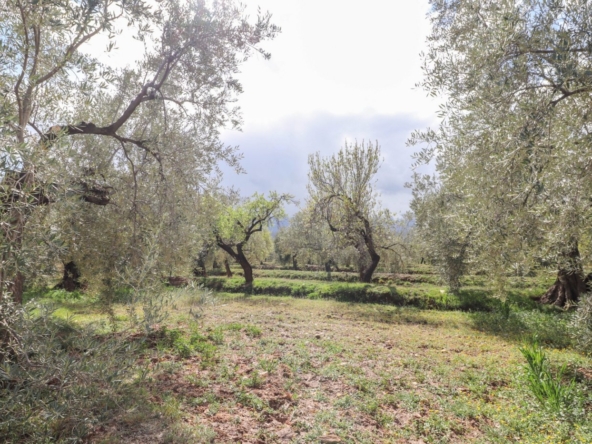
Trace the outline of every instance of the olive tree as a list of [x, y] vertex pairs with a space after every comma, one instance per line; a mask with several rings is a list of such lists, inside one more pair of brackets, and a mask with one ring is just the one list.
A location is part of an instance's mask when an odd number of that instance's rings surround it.
[[[259, 244], [259, 250], [264, 245], [268, 255], [272, 251], [273, 245], [271, 238], [265, 231], [270, 224], [285, 217], [283, 205], [288, 202], [292, 201], [292, 196], [285, 194], [279, 194], [275, 192], [270, 192], [268, 197], [257, 193], [237, 205], [229, 206], [222, 210], [216, 221], [213, 231], [217, 245], [238, 263], [243, 270], [246, 287], [251, 286], [254, 280], [252, 267], [248, 256], [250, 247], [255, 256], [257, 256], [257, 245], [251, 244]], [[264, 238], [256, 240], [257, 236]]]
[[585, 289], [582, 260], [592, 252], [581, 241], [590, 236], [590, 227], [592, 182], [588, 178], [592, 161], [590, 100], [592, 96], [592, 48], [589, 43], [592, 7], [588, 2], [532, 0], [521, 1], [431, 0], [432, 32], [424, 59], [425, 78], [421, 85], [431, 94], [444, 96], [446, 102], [440, 111], [441, 121], [439, 128], [416, 133], [410, 142], [425, 144], [418, 156], [419, 163], [433, 161], [444, 193], [457, 196], [462, 200], [462, 210], [449, 216], [470, 229], [475, 257], [499, 279], [512, 267], [552, 263], [557, 267], [557, 280], [541, 300], [560, 306], [574, 304]]
[[373, 179], [380, 165], [380, 149], [378, 143], [358, 143], [350, 144], [346, 142], [344, 147], [336, 154], [327, 158], [322, 158], [318, 152], [309, 156], [309, 179], [308, 188], [311, 205], [316, 213], [340, 239], [343, 244], [356, 248], [358, 252], [358, 268], [361, 282], [371, 282], [374, 273], [381, 259], [380, 252], [394, 248], [397, 244], [377, 235], [378, 228], [382, 226], [382, 221], [390, 219], [389, 213], [381, 208], [377, 192], [374, 187]]
[[462, 211], [461, 197], [447, 193], [429, 176], [415, 175], [414, 179], [413, 199], [410, 205], [414, 215], [415, 221], [416, 239], [425, 254], [438, 270], [442, 281], [446, 284], [451, 293], [457, 293], [461, 286], [461, 278], [467, 271], [471, 248], [471, 237], [465, 226], [459, 223], [458, 211]]
[[314, 213], [310, 207], [305, 207], [290, 218], [287, 226], [281, 227], [276, 236], [276, 243], [279, 253], [283, 255], [289, 255], [292, 261], [292, 267], [295, 271], [299, 269], [299, 264], [312, 262], [316, 264], [323, 264], [327, 266], [338, 266], [343, 249], [338, 240], [329, 229], [325, 221], [314, 217]]
[[[166, 197], [164, 182], [169, 179], [175, 189], [195, 192], [200, 171], [214, 172], [219, 159], [236, 166], [238, 158], [234, 149], [225, 146], [217, 139], [221, 126], [238, 126], [241, 118], [233, 103], [241, 87], [235, 76], [241, 63], [255, 51], [269, 57], [259, 46], [262, 41], [274, 37], [279, 29], [270, 23], [270, 14], [260, 14], [253, 23], [245, 14], [243, 8], [228, 0], [214, 2], [166, 0], [157, 3], [116, 0], [31, 2], [20, 0], [8, 0], [0, 4], [0, 102], [2, 158], [2, 268], [0, 274], [0, 293], [9, 282], [15, 300], [21, 300], [26, 271], [31, 272], [22, 250], [27, 238], [39, 234], [37, 220], [50, 210], [38, 209], [40, 205], [51, 206], [60, 199], [77, 194], [79, 201], [100, 206], [110, 205], [115, 186], [104, 179], [111, 173], [121, 178], [118, 184], [132, 190], [132, 227], [137, 227], [141, 212], [137, 203], [146, 200], [137, 184], [141, 179], [162, 197]], [[93, 56], [97, 41], [107, 41], [105, 52], [117, 51], [116, 39], [122, 29], [142, 42], [144, 50], [138, 62], [124, 68], [114, 68], [105, 63], [103, 55]]]

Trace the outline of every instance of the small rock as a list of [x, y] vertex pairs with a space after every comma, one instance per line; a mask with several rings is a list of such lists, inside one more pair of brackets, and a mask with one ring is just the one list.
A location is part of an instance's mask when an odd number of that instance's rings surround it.
[[316, 334], [318, 335], [315, 335], [316, 340], [317, 339], [321, 339], [321, 335], [320, 334]]

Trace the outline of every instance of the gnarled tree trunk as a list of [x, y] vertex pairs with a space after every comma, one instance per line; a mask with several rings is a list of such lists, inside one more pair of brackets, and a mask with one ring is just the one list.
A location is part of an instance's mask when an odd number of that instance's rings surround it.
[[233, 275], [233, 274], [230, 267], [228, 259], [225, 258], [224, 261], [224, 265], [226, 273], [227, 278], [231, 278]]
[[586, 285], [581, 274], [573, 271], [559, 270], [557, 278], [555, 282], [547, 291], [540, 301], [541, 303], [550, 304], [560, 307], [571, 306], [576, 304], [579, 299], [580, 295], [586, 291]]
[[76, 291], [82, 287], [81, 281], [80, 283], [81, 274], [74, 261], [71, 261], [65, 264], [64, 263], [64, 268], [62, 280], [54, 287], [57, 289], [63, 289], [69, 292]]
[[[218, 246], [222, 249], [236, 261], [240, 265], [243, 270], [245, 281], [245, 286], [247, 289], [251, 287], [254, 279], [253, 276], [253, 271], [252, 267], [248, 261], [243, 251], [243, 244], [241, 243], [236, 244], [236, 253], [232, 247], [222, 242], [218, 242]], [[225, 263], [227, 274], [231, 271], [227, 263], [229, 262], [225, 259]]]
[[196, 268], [195, 266], [192, 272], [193, 272], [194, 277], [198, 278], [201, 277], [207, 277], [207, 271], [205, 261], [201, 258], [198, 257], [195, 261]]
[[370, 257], [370, 264], [360, 271], [360, 280], [365, 283], [371, 283], [373, 274], [377, 267], [381, 258], [377, 252], [375, 246], [372, 232], [372, 228], [369, 221], [364, 218], [363, 221], [364, 225], [364, 229], [361, 234], [368, 253]]
[[579, 299], [580, 295], [587, 291], [587, 287], [580, 258], [579, 250], [576, 242], [571, 242], [572, 247], [567, 250], [560, 264], [557, 278], [555, 282], [540, 299], [541, 303], [554, 305], [558, 307], [568, 307], [576, 304]]
[[369, 265], [365, 268], [360, 271], [360, 281], [366, 283], [371, 283], [373, 275], [378, 265], [380, 260], [380, 256], [374, 251], [369, 249], [369, 253], [371, 261]]
[[245, 281], [245, 285], [247, 288], [251, 288], [254, 280], [253, 275], [253, 271], [252, 267], [248, 261], [242, 250], [242, 246], [238, 246], [237, 249], [238, 254], [236, 255], [235, 259], [239, 264], [243, 270]]

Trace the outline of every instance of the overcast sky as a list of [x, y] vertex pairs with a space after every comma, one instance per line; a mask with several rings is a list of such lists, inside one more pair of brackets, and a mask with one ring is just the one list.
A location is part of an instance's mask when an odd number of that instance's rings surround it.
[[271, 61], [256, 55], [245, 64], [239, 77], [245, 91], [239, 98], [244, 120], [242, 131], [223, 131], [222, 138], [225, 143], [239, 146], [244, 155], [243, 164], [247, 174], [239, 175], [224, 167], [224, 184], [240, 189], [243, 195], [272, 190], [291, 193], [303, 202], [306, 197], [307, 156], [319, 150], [322, 155], [329, 155], [339, 150], [346, 140], [377, 140], [381, 147], [384, 161], [376, 181], [384, 206], [399, 213], [408, 210], [410, 191], [403, 186], [410, 179], [413, 149], [405, 146], [411, 131], [433, 125], [435, 121], [436, 102], [414, 86], [421, 78], [421, 56], [429, 29], [427, 0], [367, 0], [363, 2], [350, 0], [245, 0], [254, 13], [257, 5], [273, 14], [273, 21], [282, 28], [282, 33], [273, 41], [264, 43], [264, 48], [272, 53]]

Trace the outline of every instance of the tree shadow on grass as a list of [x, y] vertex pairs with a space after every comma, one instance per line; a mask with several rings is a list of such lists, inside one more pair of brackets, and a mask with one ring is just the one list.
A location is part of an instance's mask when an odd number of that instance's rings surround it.
[[413, 307], [409, 307], [403, 308], [399, 307], [377, 306], [375, 310], [356, 310], [357, 303], [347, 303], [352, 310], [343, 312], [345, 319], [361, 322], [375, 322], [396, 325], [420, 325], [428, 327], [437, 327], [445, 325], [448, 322], [444, 319], [438, 319], [430, 315], [430, 313]]
[[506, 306], [499, 310], [488, 312], [474, 312], [469, 314], [473, 329], [500, 337], [511, 342], [522, 342], [537, 337], [539, 342], [548, 347], [561, 349], [571, 346], [573, 342], [570, 336], [568, 326], [571, 314], [550, 307], [540, 306], [529, 310], [525, 309], [516, 309], [512, 306]]

